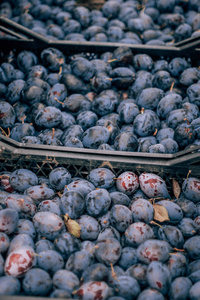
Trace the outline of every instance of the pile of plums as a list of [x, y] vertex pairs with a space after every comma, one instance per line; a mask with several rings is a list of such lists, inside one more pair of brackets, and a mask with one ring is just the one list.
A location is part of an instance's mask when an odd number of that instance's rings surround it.
[[136, 170], [128, 170], [121, 173], [117, 178], [110, 169], [101, 167], [92, 170], [88, 173], [86, 178], [74, 177], [64, 166], [58, 166], [45, 176], [40, 176], [28, 169], [19, 168], [13, 171], [3, 171], [0, 175], [0, 295], [36, 296], [54, 298], [69, 298], [91, 300], [129, 300], [133, 299], [142, 300], [186, 299], [199, 300], [200, 287], [200, 179], [186, 175], [179, 184], [174, 178], [174, 189], [169, 189], [163, 179], [156, 174], [143, 172], [138, 174]]
[[7, 0], [3, 0], [0, 6], [0, 15], [8, 18], [51, 40], [89, 41], [100, 42], [117, 42], [129, 44], [168, 45], [181, 41], [190, 37], [199, 36], [200, 22], [200, 9], [199, 0], [116, 0], [112, 0], [106, 1], [100, 10], [94, 9], [89, 9], [79, 4], [78, 0]]
[[200, 117], [199, 113], [200, 99], [200, 68], [188, 59], [178, 57], [154, 60], [147, 54], [133, 54], [130, 48], [125, 46], [117, 48], [112, 52], [90, 55], [83, 53], [69, 56], [55, 48], [46, 48], [39, 53], [26, 50], [19, 52], [12, 52], [6, 56], [0, 66], [0, 127], [1, 133], [19, 142], [34, 144], [41, 144], [104, 150], [158, 153], [165, 153], [172, 154], [196, 145], [200, 145]]

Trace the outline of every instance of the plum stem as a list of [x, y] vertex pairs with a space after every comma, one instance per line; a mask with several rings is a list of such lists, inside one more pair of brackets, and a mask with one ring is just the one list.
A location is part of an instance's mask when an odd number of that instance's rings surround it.
[[23, 125], [24, 123], [24, 119], [25, 121], [26, 116], [23, 116], [20, 118], [22, 122]]
[[58, 74], [60, 75], [62, 72], [62, 65], [61, 67], [60, 65]]
[[161, 228], [163, 228], [161, 225], [154, 221], [150, 221], [150, 224], [153, 224], [159, 226]]
[[96, 244], [89, 252], [90, 255], [94, 250], [99, 248], [98, 244], [97, 246]]
[[8, 126], [8, 133], [6, 133], [6, 132], [1, 126], [0, 128], [1, 132], [4, 136], [9, 137], [10, 135], [10, 129]]
[[53, 140], [55, 132], [55, 128], [52, 128], [52, 138], [51, 139]]
[[158, 129], [156, 127], [155, 130], [153, 134], [155, 137], [158, 131]]
[[115, 280], [119, 282], [118, 277], [117, 279], [116, 271], [115, 273], [114, 268], [112, 263], [110, 263], [111, 268], [112, 276]]
[[57, 99], [59, 98], [55, 97], [53, 98], [59, 103], [63, 105], [64, 105], [64, 102], [63, 102]]
[[66, 185], [65, 184], [65, 188], [69, 191], [70, 191], [69, 187]]
[[142, 107], [140, 113], [143, 114], [145, 110], [144, 107]]
[[162, 29], [166, 27], [167, 26], [166, 23], [164, 23], [160, 25], [160, 29]]
[[190, 123], [188, 119], [187, 118], [183, 118], [185, 119], [183, 120], [187, 122], [187, 125], [190, 125]]
[[36, 253], [31, 254], [34, 256], [36, 256], [42, 258], [42, 256]]
[[111, 63], [112, 62], [117, 61], [117, 59], [110, 59], [112, 60], [108, 60], [107, 63]]
[[173, 248], [175, 251], [180, 252], [185, 252], [185, 250], [183, 249]]
[[173, 81], [170, 88], [170, 92], [172, 92], [173, 91], [174, 83]]
[[189, 170], [187, 176], [187, 178], [186, 178], [188, 182], [189, 175], [190, 175], [192, 171], [190, 170]]

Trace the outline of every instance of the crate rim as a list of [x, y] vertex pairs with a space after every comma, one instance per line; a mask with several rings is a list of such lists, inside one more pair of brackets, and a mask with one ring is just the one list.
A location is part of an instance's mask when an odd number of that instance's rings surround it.
[[74, 152], [74, 148], [66, 147], [66, 152], [65, 149], [60, 149], [63, 151], [57, 151], [54, 146], [43, 147], [38, 149], [36, 146], [35, 148], [29, 147], [31, 148], [18, 147], [18, 148], [11, 144], [9, 144], [0, 140], [0, 158], [7, 156], [17, 157], [24, 157], [24, 159], [35, 160], [35, 161], [40, 160], [59, 161], [70, 160], [79, 163], [91, 164], [93, 162], [104, 162], [111, 163], [111, 165], [122, 164], [146, 166], [162, 167], [175, 167], [179, 165], [183, 165], [186, 167], [189, 165], [193, 165], [200, 162], [200, 152], [193, 151], [185, 155], [171, 159], [164, 159], [161, 157], [149, 157], [147, 152], [145, 156], [128, 156], [125, 151], [121, 151], [121, 154], [116, 151], [115, 155], [99, 150], [97, 154], [93, 149], [89, 152], [85, 148], [83, 152], [78, 148]]
[[[13, 148], [26, 150], [27, 149], [32, 149], [40, 151], [47, 150], [47, 147], [49, 151], [65, 152], [65, 153], [69, 152], [86, 153], [93, 154], [94, 152], [98, 154], [120, 156], [124, 156], [125, 153], [127, 157], [128, 156], [132, 157], [151, 158], [173, 159], [181, 157], [185, 155], [194, 153], [199, 150], [200, 150], [200, 145], [195, 146], [189, 149], [183, 150], [177, 152], [172, 154], [158, 153], [137, 152], [123, 151], [116, 151], [106, 150], [106, 152], [103, 150], [94, 149], [82, 148], [77, 148], [62, 146], [47, 145], [39, 144], [31, 144], [19, 142], [15, 140], [0, 134], [0, 141], [3, 140], [7, 145], [11, 145]], [[200, 157], [200, 152], [199, 155]]]
[[169, 46], [149, 45], [123, 44], [125, 43], [97, 42], [90, 42], [66, 41], [59, 41], [49, 40], [47, 43], [32, 39], [22, 39], [20, 40], [0, 38], [1, 48], [2, 52], [10, 50], [26, 50], [38, 50], [40, 51], [46, 48], [56, 48], [68, 54], [72, 51], [77, 54], [83, 52], [94, 52], [100, 54], [107, 51], [113, 51], [117, 48], [121, 47], [125, 47], [130, 48], [134, 55], [139, 54], [147, 54], [153, 57], [167, 57], [165, 58], [183, 57], [190, 58], [196, 60], [195, 57], [200, 57], [200, 49], [196, 48], [188, 49], [185, 47], [181, 48]]

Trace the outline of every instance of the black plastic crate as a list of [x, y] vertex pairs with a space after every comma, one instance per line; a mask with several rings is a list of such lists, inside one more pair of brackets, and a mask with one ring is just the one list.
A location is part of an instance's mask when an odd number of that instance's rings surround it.
[[[53, 154], [49, 157], [38, 153], [38, 155], [33, 154], [34, 150], [30, 155], [28, 149], [22, 150], [21, 148], [18, 154], [16, 150], [12, 153], [7, 152], [1, 145], [0, 166], [0, 173], [6, 170], [11, 172], [17, 169], [22, 168], [28, 169], [32, 171], [36, 174], [40, 176], [48, 177], [49, 172], [57, 167], [62, 166], [66, 168], [73, 176], [79, 176], [77, 177], [87, 178], [88, 173], [94, 168], [99, 167], [108, 167], [118, 176], [125, 171], [132, 171], [138, 175], [145, 171], [148, 172], [152, 172], [158, 175], [164, 179], [166, 183], [169, 193], [173, 196], [173, 182], [174, 178], [178, 183], [181, 188], [183, 181], [187, 176], [200, 177], [200, 171], [199, 173], [200, 164], [197, 164], [192, 167], [192, 166], [188, 169], [183, 166], [174, 167], [165, 167], [161, 165], [159, 166], [147, 165], [143, 163], [141, 164], [134, 164], [130, 163], [124, 164], [121, 162], [114, 162], [93, 160], [83, 159], [78, 160], [73, 153], [73, 157], [69, 157], [68, 155], [64, 157], [55, 157]], [[47, 297], [38, 297], [22, 295], [18, 296], [0, 296], [0, 300], [19, 300], [23, 299], [28, 300], [41, 300], [50, 299]], [[61, 300], [60, 298], [56, 298], [57, 300]], [[192, 172], [189, 174], [188, 172]]]
[[[86, 150], [84, 154], [72, 151], [72, 153], [69, 148], [65, 150], [62, 146], [59, 152], [56, 147], [50, 146], [47, 151], [44, 146], [40, 148], [27, 146], [20, 147], [18, 142], [14, 141], [13, 143], [9, 141], [6, 143], [1, 140], [0, 143], [0, 172], [9, 171], [11, 172], [17, 169], [22, 168], [29, 169], [39, 176], [48, 177], [48, 174], [54, 169], [61, 166], [66, 168], [73, 176], [77, 176], [83, 178], [87, 178], [88, 173], [93, 169], [99, 167], [106, 167], [112, 170], [116, 176], [116, 179], [123, 171], [132, 171], [138, 175], [144, 172], [151, 172], [160, 176], [165, 180], [169, 193], [173, 196], [173, 178], [177, 181], [181, 187], [183, 182], [188, 176], [200, 178], [200, 169], [199, 154], [198, 155], [196, 164], [193, 156], [196, 152], [188, 154], [193, 157], [188, 166], [186, 160], [181, 162], [180, 165], [170, 165], [170, 161], [167, 165], [160, 161], [146, 157], [146, 162], [142, 157], [141, 163], [125, 157], [123, 152], [122, 157], [93, 154]], [[32, 297], [21, 295], [19, 296], [0, 296], [0, 300], [19, 300], [23, 299], [28, 300], [44, 300], [48, 297]], [[8, 140], [10, 138], [3, 138]], [[184, 154], [184, 160], [186, 157]], [[62, 299], [58, 298], [56, 299], [60, 300]]]
[[[50, 161], [54, 160], [58, 163], [72, 163], [79, 164], [81, 168], [86, 167], [93, 168], [98, 166], [105, 162], [111, 163], [114, 168], [124, 169], [130, 166], [134, 166], [138, 169], [149, 171], [150, 170], [157, 172], [169, 170], [180, 173], [185, 174], [192, 168], [194, 174], [200, 174], [199, 168], [200, 158], [200, 146], [192, 147], [190, 149], [177, 152], [173, 154], [156, 154], [137, 152], [113, 151], [106, 151], [82, 148], [71, 148], [62, 146], [30, 145], [17, 142], [0, 134], [1, 156], [9, 165], [9, 157], [18, 158], [24, 161], [33, 160], [38, 161]], [[42, 37], [37, 34], [30, 40], [17, 39], [15, 41], [7, 39], [2, 42], [0, 52], [0, 62], [5, 60], [6, 56], [24, 50], [28, 50], [33, 51], [38, 54], [45, 48], [52, 47], [59, 49], [66, 55], [70, 56], [79, 53], [83, 53], [87, 58], [95, 54], [97, 56], [107, 51], [113, 51], [120, 46], [125, 46], [124, 44], [112, 43], [77, 42], [59, 41], [47, 41]], [[133, 54], [144, 53], [148, 54], [154, 59], [165, 58], [184, 57], [189, 58], [196, 66], [200, 60], [200, 50], [189, 43], [184, 44], [184, 49], [176, 47], [155, 46], [141, 45], [126, 45], [132, 50]], [[26, 31], [23, 26], [17, 24], [17, 28], [21, 28]], [[5, 22], [4, 18], [0, 18], [0, 23]], [[27, 29], [28, 33], [32, 35], [31, 31]], [[10, 24], [11, 21], [5, 21]], [[11, 25], [15, 27], [16, 23]], [[80, 171], [74, 171], [78, 173]]]

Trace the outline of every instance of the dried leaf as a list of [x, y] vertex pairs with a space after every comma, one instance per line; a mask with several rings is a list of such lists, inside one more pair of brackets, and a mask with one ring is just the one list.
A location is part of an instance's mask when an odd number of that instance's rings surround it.
[[67, 228], [68, 232], [78, 238], [80, 238], [81, 232], [81, 228], [79, 224], [75, 221], [70, 218], [68, 214], [65, 214], [64, 217], [64, 221]]
[[181, 191], [181, 189], [179, 184], [174, 178], [172, 181], [172, 187], [175, 198], [178, 199], [180, 195]]
[[169, 221], [170, 220], [169, 217], [167, 209], [163, 206], [158, 204], [155, 204], [153, 205], [154, 209], [154, 220], [161, 222]]

